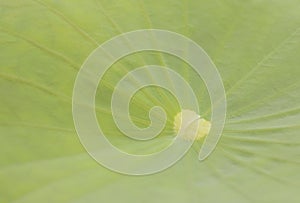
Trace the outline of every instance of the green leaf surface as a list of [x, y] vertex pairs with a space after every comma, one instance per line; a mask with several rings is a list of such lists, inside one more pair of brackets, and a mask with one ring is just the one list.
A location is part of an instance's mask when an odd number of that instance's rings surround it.
[[[191, 202], [253, 202], [264, 203], [299, 202], [300, 174], [300, 123], [300, 81], [300, 2], [296, 0], [249, 0], [245, 1], [229, 0], [185, 0], [181, 1], [165, 0], [160, 1], [140, 0], [86, 0], [63, 1], [55, 0], [0, 0], [0, 197], [0, 202], [168, 202], [174, 203]], [[202, 143], [197, 141], [186, 156], [171, 168], [154, 175], [137, 177], [122, 175], [108, 170], [97, 163], [87, 154], [76, 134], [72, 117], [72, 91], [76, 76], [83, 62], [92, 51], [102, 43], [121, 33], [148, 28], [163, 29], [183, 34], [196, 42], [206, 51], [218, 68], [224, 83], [228, 103], [226, 124], [221, 140], [209, 158], [202, 162], [198, 162], [198, 152]], [[155, 152], [169, 143], [172, 132], [172, 119], [179, 110], [175, 99], [166, 91], [152, 87], [143, 89], [132, 99], [131, 112], [133, 121], [139, 126], [149, 126], [148, 110], [154, 105], [160, 104], [167, 111], [168, 119], [166, 127], [159, 137], [147, 143], [133, 142], [123, 136], [114, 125], [109, 107], [113, 87], [124, 74], [136, 67], [147, 64], [167, 65], [182, 75], [190, 82], [200, 101], [200, 110], [206, 118], [210, 119], [210, 100], [203, 81], [185, 64], [177, 58], [164, 54], [153, 52], [145, 52], [131, 55], [113, 65], [99, 85], [96, 99], [98, 116], [109, 140], [115, 145], [129, 152], [138, 153]]]

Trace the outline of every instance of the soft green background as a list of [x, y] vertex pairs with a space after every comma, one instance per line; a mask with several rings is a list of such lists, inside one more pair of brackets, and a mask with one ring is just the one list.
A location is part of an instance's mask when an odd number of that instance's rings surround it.
[[[172, 202], [224, 202], [293, 203], [300, 202], [299, 190], [300, 186], [300, 124], [300, 2], [296, 0], [198, 0], [184, 0], [180, 1], [168, 0], [157, 1], [151, 0], [138, 1], [132, 0], [62, 0], [43, 1], [27, 0], [0, 0], [0, 184], [0, 202]], [[85, 151], [79, 141], [74, 128], [71, 110], [72, 89], [77, 72], [85, 59], [99, 44], [121, 33], [144, 28], [164, 29], [180, 33], [191, 38], [206, 50], [218, 68], [224, 82], [228, 102], [227, 119], [223, 135], [217, 148], [211, 156], [203, 162], [197, 161], [197, 154], [201, 143], [196, 143], [184, 159], [166, 171], [150, 176], [136, 177], [121, 175], [110, 171], [97, 164]], [[158, 150], [165, 141], [170, 141], [172, 117], [179, 109], [173, 98], [164, 91], [153, 88], [145, 89], [133, 99], [131, 111], [136, 123], [141, 126], [149, 124], [147, 117], [147, 109], [158, 102], [165, 107], [169, 115], [168, 124], [163, 134], [154, 141], [144, 145], [130, 142], [122, 136], [113, 125], [107, 103], [113, 86], [125, 72], [141, 64], [166, 64], [183, 74], [191, 83], [200, 99], [202, 111], [209, 120], [209, 99], [202, 81], [184, 64], [178, 60], [166, 55], [154, 53], [144, 53], [137, 56], [133, 55], [116, 64], [100, 86], [97, 98], [98, 118], [104, 119], [102, 124], [113, 143], [129, 151], [140, 152]], [[105, 96], [101, 99], [101, 90]]]

